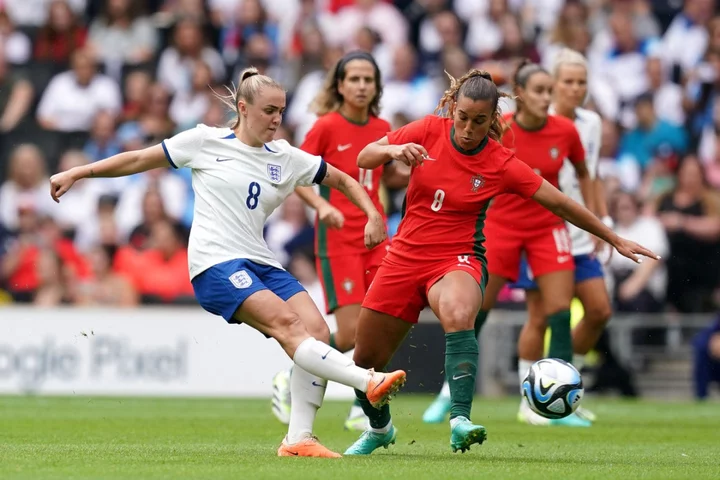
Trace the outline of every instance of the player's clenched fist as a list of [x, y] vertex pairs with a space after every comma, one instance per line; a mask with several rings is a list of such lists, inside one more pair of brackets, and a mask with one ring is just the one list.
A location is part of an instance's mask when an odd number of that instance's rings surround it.
[[370, 218], [365, 227], [364, 238], [364, 242], [367, 249], [371, 249], [380, 244], [387, 238], [387, 233], [385, 223], [382, 217], [378, 215]]
[[394, 145], [391, 147], [390, 154], [391, 158], [412, 167], [422, 165], [423, 161], [429, 156], [426, 150], [423, 146], [413, 143], [409, 143], [401, 145]]
[[53, 175], [50, 179], [50, 190], [51, 196], [55, 202], [59, 202], [59, 198], [71, 188], [75, 181], [75, 179], [70, 171], [66, 171]]

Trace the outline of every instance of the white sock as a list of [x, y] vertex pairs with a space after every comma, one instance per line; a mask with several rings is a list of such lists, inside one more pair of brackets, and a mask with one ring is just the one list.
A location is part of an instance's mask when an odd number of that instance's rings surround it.
[[522, 359], [518, 359], [518, 368], [519, 382], [521, 393], [522, 395], [522, 384], [528, 372], [534, 361]]
[[392, 426], [392, 420], [390, 420], [386, 426], [381, 428], [375, 428], [371, 427], [370, 430], [375, 433], [385, 434], [389, 432]]
[[573, 357], [573, 362], [572, 362], [576, 369], [580, 372], [584, 366], [585, 362], [585, 355], [583, 354], [574, 354]]
[[322, 404], [327, 385], [327, 381], [316, 376], [312, 375], [300, 367], [295, 365], [292, 372], [290, 383], [291, 397], [293, 402], [290, 417], [287, 439], [287, 444], [293, 444], [303, 439], [312, 435], [314, 421], [318, 410]]
[[356, 366], [352, 360], [326, 344], [311, 337], [301, 343], [297, 348], [293, 359], [294, 363], [313, 375], [351, 387], [366, 392], [371, 373], [367, 370]]
[[449, 384], [446, 380], [443, 384], [441, 390], [439, 394], [439, 396], [445, 398], [449, 398], [451, 397]]

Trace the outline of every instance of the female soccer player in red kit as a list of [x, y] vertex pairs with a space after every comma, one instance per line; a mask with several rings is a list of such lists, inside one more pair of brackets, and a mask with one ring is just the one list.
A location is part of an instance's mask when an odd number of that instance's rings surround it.
[[[358, 325], [354, 358], [356, 365], [380, 369], [385, 367], [424, 307], [429, 305], [440, 321], [446, 333], [445, 373], [451, 390], [451, 449], [463, 451], [487, 438], [485, 428], [471, 423], [470, 416], [478, 358], [478, 344], [474, 329], [475, 319], [482, 304], [487, 277], [483, 228], [489, 201], [499, 194], [514, 193], [525, 198], [532, 198], [547, 209], [605, 240], [625, 256], [637, 261], [636, 254], [657, 258], [653, 253], [634, 243], [618, 237], [589, 211], [564, 195], [499, 143], [502, 133], [501, 118], [498, 106], [500, 94], [488, 73], [472, 70], [457, 81], [453, 80], [437, 108], [447, 116], [429, 116], [408, 125], [367, 146], [358, 156], [358, 166], [372, 169], [394, 159], [413, 167], [407, 194], [406, 213], [363, 303]], [[364, 393], [355, 391], [372, 426], [344, 454], [364, 455], [395, 442], [396, 430], [391, 421], [389, 408], [374, 409], [368, 402]]]
[[[368, 53], [358, 51], [345, 54], [328, 74], [324, 86], [312, 103], [311, 108], [319, 117], [308, 133], [301, 147], [305, 152], [322, 157], [326, 162], [354, 178], [363, 186], [378, 210], [384, 212], [380, 199], [381, 181], [391, 189], [407, 186], [408, 176], [407, 167], [393, 162], [370, 169], [358, 168], [357, 156], [365, 146], [385, 136], [391, 129], [390, 124], [379, 117], [379, 106], [382, 95], [381, 75], [374, 58]], [[342, 228], [336, 229], [329, 228], [326, 222], [316, 221], [315, 252], [317, 269], [326, 299], [326, 312], [335, 314], [338, 330], [330, 336], [330, 344], [343, 353], [354, 348], [356, 326], [361, 304], [389, 245], [387, 241], [368, 251], [364, 244], [365, 217], [362, 211], [344, 197], [328, 188], [320, 187], [320, 197], [316, 195], [311, 187], [299, 187], [295, 192], [320, 213], [328, 204], [338, 210], [343, 218]], [[280, 372], [274, 379], [273, 413], [285, 424], [289, 418], [290, 402], [288, 373]], [[346, 429], [365, 431], [368, 421], [357, 401], [344, 424]]]
[[[478, 334], [501, 288], [509, 281], [514, 282], [518, 279], [522, 255], [526, 258], [542, 299], [542, 315], [525, 324], [521, 332], [518, 347], [521, 375], [525, 374], [532, 363], [542, 358], [545, 331], [548, 324], [553, 331], [548, 356], [571, 362], [573, 354], [570, 321], [570, 307], [574, 290], [574, 264], [569, 233], [564, 221], [554, 213], [531, 200], [514, 195], [507, 194], [496, 197], [487, 215], [486, 227], [489, 279], [486, 293], [476, 326]], [[528, 62], [522, 62], [514, 75], [515, 93], [517, 97], [517, 111], [506, 119], [509, 129], [503, 134], [502, 144], [554, 187], [558, 188], [559, 174], [567, 157], [573, 166], [585, 204], [592, 211], [593, 185], [585, 164], [585, 153], [580, 136], [573, 122], [565, 117], [548, 115], [552, 99], [553, 79], [541, 66]], [[442, 393], [424, 415], [425, 422], [441, 422], [451, 405], [446, 392]], [[521, 404], [519, 418], [541, 422], [542, 418], [533, 412], [524, 399]], [[579, 420], [573, 415], [561, 420], [568, 423]]]

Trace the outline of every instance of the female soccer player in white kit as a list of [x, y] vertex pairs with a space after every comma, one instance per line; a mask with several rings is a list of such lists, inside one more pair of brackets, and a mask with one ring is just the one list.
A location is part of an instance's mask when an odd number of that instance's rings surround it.
[[238, 114], [232, 128], [217, 128], [200, 125], [146, 149], [122, 153], [101, 161], [56, 174], [50, 180], [52, 197], [56, 202], [79, 179], [91, 177], [120, 177], [170, 165], [174, 168], [187, 167], [192, 169], [192, 183], [196, 199], [188, 252], [190, 276], [198, 302], [206, 310], [234, 323], [245, 323], [269, 337], [275, 338], [294, 362], [291, 389], [293, 404], [288, 433], [278, 449], [278, 456], [341, 457], [320, 444], [312, 432], [316, 412], [322, 403], [328, 379], [366, 392], [373, 405], [380, 409], [405, 382], [405, 372], [380, 373], [359, 368], [347, 357], [328, 346], [329, 330], [322, 316], [306, 291], [273, 257], [263, 238], [263, 229], [266, 219], [296, 187], [319, 183], [340, 190], [369, 217], [364, 234], [366, 247], [372, 248], [386, 239], [386, 229], [381, 216], [359, 183], [317, 157], [290, 146], [285, 140], [273, 141], [274, 134], [281, 122], [286, 103], [285, 92], [278, 83], [251, 67], [242, 73], [237, 91], [232, 93], [232, 107]]

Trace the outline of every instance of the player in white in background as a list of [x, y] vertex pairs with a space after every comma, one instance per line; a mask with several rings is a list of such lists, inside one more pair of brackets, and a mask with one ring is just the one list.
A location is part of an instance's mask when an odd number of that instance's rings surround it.
[[274, 134], [281, 122], [286, 103], [286, 93], [276, 81], [251, 68], [241, 74], [238, 89], [225, 102], [238, 113], [232, 128], [217, 128], [200, 125], [146, 149], [122, 153], [95, 163], [74, 168], [50, 177], [51, 195], [56, 202], [77, 180], [90, 177], [120, 177], [158, 168], [192, 168], [192, 183], [196, 199], [188, 253], [190, 276], [198, 302], [206, 310], [222, 317], [230, 323], [245, 323], [266, 335], [276, 339], [295, 364], [291, 381], [292, 409], [288, 433], [278, 449], [278, 456], [340, 457], [322, 445], [312, 433], [315, 416], [322, 403], [328, 379], [365, 392], [378, 409], [385, 404], [405, 381], [405, 372], [379, 373], [357, 367], [349, 358], [328, 346], [329, 329], [313, 301], [297, 280], [274, 259], [263, 238], [263, 227], [267, 218], [297, 186], [307, 186], [318, 183], [337, 189], [350, 198], [369, 218], [364, 233], [366, 247], [371, 248], [386, 240], [386, 230], [381, 216], [360, 184], [317, 157], [293, 147], [283, 140], [273, 141]]
[[[608, 213], [603, 183], [597, 174], [601, 134], [601, 118], [597, 113], [581, 108], [586, 99], [588, 75], [587, 61], [583, 55], [571, 49], [564, 49], [556, 57], [552, 72], [555, 80], [553, 98], [550, 112], [573, 120], [580, 135], [586, 154], [585, 162], [593, 185], [593, 205], [585, 205], [604, 221], [609, 228], [614, 227]], [[611, 315], [611, 304], [604, 279], [602, 266], [596, 255], [597, 251], [608, 245], [598, 245], [589, 233], [568, 223], [571, 240], [571, 250], [575, 263], [575, 296], [583, 305], [584, 315], [572, 332], [574, 358], [573, 363], [578, 370], [582, 369], [585, 355], [594, 347]], [[533, 412], [524, 397], [517, 418], [522, 422], [535, 425], [591, 426], [591, 422], [595, 420], [595, 414], [580, 406], [575, 414], [558, 420], [549, 420]], [[526, 290], [529, 324], [542, 325], [543, 313], [542, 300], [527, 263], [523, 262], [517, 286]], [[576, 202], [584, 204], [578, 181], [572, 164], [566, 159], [559, 175], [560, 189]], [[533, 361], [519, 359], [518, 372], [521, 385]]]

